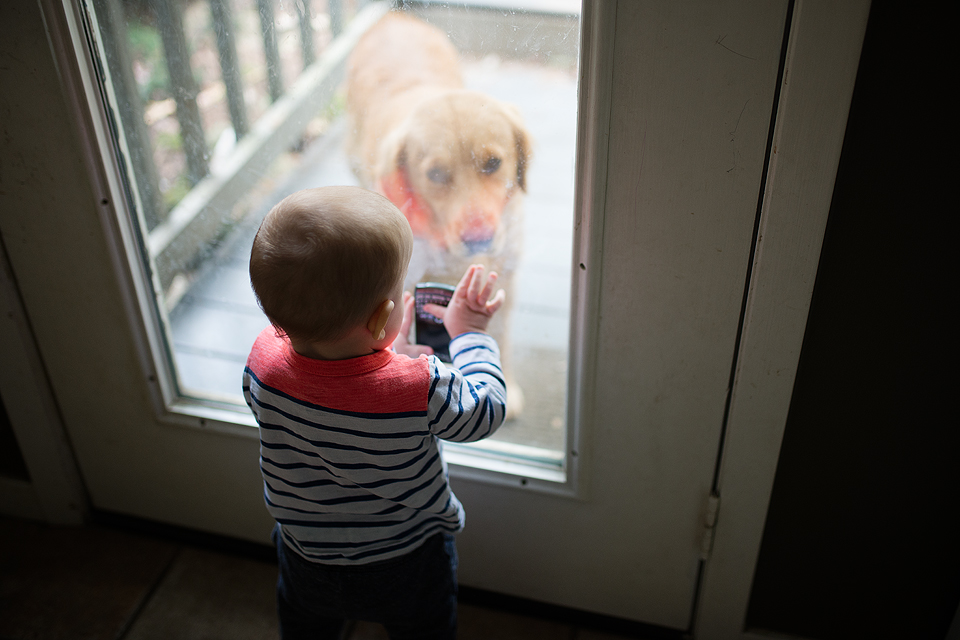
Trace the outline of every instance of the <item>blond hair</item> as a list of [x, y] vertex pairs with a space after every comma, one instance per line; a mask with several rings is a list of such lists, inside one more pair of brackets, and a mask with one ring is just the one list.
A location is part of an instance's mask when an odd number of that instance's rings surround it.
[[274, 326], [296, 341], [330, 341], [342, 338], [350, 330], [366, 323], [379, 305], [388, 298], [405, 274], [412, 250], [412, 236], [407, 219], [390, 201], [376, 193], [355, 187], [324, 187], [296, 192], [281, 201], [265, 217], [253, 243], [249, 267], [251, 283], [259, 305]]

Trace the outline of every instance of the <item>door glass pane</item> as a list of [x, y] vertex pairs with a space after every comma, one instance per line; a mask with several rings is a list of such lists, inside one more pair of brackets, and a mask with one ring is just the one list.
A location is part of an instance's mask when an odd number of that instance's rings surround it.
[[[365, 170], [349, 142], [356, 129], [344, 87], [347, 60], [360, 38], [390, 7], [361, 0], [93, 0], [93, 15], [118, 130], [118, 149], [126, 165], [131, 204], [155, 294], [156, 317], [168, 353], [157, 360], [169, 364], [172, 387], [181, 398], [242, 407], [239, 379], [250, 345], [267, 322], [255, 303], [247, 273], [250, 244], [261, 219], [274, 203], [297, 189], [351, 183], [390, 192], [390, 182]], [[503, 166], [513, 172], [492, 215], [476, 202], [484, 196], [457, 195], [451, 199], [474, 203], [450, 214], [433, 213], [431, 225], [444, 215], [455, 229], [426, 230], [411, 221], [419, 240], [410, 275], [417, 280], [454, 280], [442, 267], [460, 269], [451, 254], [466, 251], [462, 259], [496, 264], [512, 303], [503, 317], [507, 365], [523, 396], [523, 409], [500, 429], [492, 446], [502, 452], [533, 456], [564, 451], [576, 130], [579, 6], [576, 0], [479, 0], [472, 2], [403, 2], [393, 7], [439, 29], [454, 47], [453, 68], [466, 88], [507, 105], [515, 143], [470, 168], [488, 178]], [[495, 148], [489, 130], [475, 131], [475, 117], [465, 114], [459, 140], [479, 139], [477, 150]], [[433, 182], [462, 168], [433, 166]], [[518, 408], [520, 395], [512, 388], [511, 404]]]

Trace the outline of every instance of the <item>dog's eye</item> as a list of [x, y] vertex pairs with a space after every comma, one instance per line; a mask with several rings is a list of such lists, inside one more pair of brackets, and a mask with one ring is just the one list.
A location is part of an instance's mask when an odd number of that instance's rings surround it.
[[493, 174], [500, 168], [501, 164], [501, 159], [497, 157], [490, 157], [485, 163], [482, 168], [482, 173], [487, 174]]
[[451, 178], [449, 171], [440, 167], [434, 167], [427, 171], [427, 176], [430, 181], [436, 184], [444, 185], [449, 183]]

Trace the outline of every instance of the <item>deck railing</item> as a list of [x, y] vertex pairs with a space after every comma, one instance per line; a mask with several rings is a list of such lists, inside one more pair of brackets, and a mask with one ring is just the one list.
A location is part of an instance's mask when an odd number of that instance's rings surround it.
[[164, 204], [154, 152], [145, 118], [145, 105], [135, 80], [134, 59], [129, 50], [126, 18], [121, 0], [92, 0], [113, 89], [131, 177], [131, 204], [140, 212], [147, 237], [145, 243], [153, 263], [158, 293], [167, 291], [177, 274], [194, 266], [204, 247], [217, 237], [235, 204], [255, 185], [263, 171], [282, 153], [296, 146], [312, 117], [331, 101], [344, 73], [346, 58], [359, 36], [389, 8], [389, 2], [355, 1], [358, 11], [346, 28], [343, 0], [325, 1], [332, 40], [319, 54], [315, 49], [310, 1], [295, 1], [302, 70], [289, 86], [284, 85], [275, 11], [276, 0], [256, 0], [270, 107], [251, 123], [242, 76], [231, 0], [207, 0], [230, 123], [237, 144], [219, 167], [211, 168], [211, 152], [198, 103], [200, 91], [191, 59], [183, 18], [185, 3], [180, 0], [147, 0], [162, 46], [185, 163], [185, 177], [191, 189], [171, 208]]
[[[325, 0], [331, 40], [319, 53], [314, 49], [311, 0], [290, 0], [296, 11], [297, 29], [285, 24], [286, 37], [296, 31], [303, 68], [294, 78], [288, 73], [289, 86], [285, 86], [280, 48], [275, 7], [280, 0], [244, 0], [249, 7], [254, 3], [259, 20], [262, 57], [252, 56], [265, 66], [266, 88], [271, 105], [254, 120], [249, 114], [241, 65], [251, 64], [251, 56], [240, 59], [233, 12], [241, 0], [92, 0], [122, 131], [120, 148], [129, 163], [131, 206], [140, 213], [157, 296], [168, 310], [178, 299], [174, 280], [198, 267], [209, 246], [234, 222], [236, 205], [253, 189], [276, 158], [299, 144], [310, 121], [333, 100], [345, 74], [347, 58], [361, 35], [393, 6], [428, 12], [431, 20], [446, 30], [461, 51], [493, 51], [506, 57], [530, 57], [549, 50], [555, 61], [576, 56], [576, 16], [567, 12], [517, 12], [499, 7], [498, 0], [478, 0], [478, 5], [456, 8], [436, 0]], [[188, 190], [171, 209], [162, 199], [161, 183], [128, 44], [124, 3], [149, 9], [162, 42], [163, 56], [183, 153]], [[187, 7], [198, 8], [208, 5], [225, 101], [236, 144], [214, 164], [198, 101], [200, 91], [191, 59], [183, 16]], [[347, 23], [344, 1], [351, 7], [352, 18]], [[573, 0], [553, 0], [553, 4], [568, 5]]]

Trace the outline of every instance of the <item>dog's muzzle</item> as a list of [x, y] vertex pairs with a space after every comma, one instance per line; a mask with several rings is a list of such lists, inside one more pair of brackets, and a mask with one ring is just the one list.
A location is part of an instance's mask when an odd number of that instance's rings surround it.
[[472, 212], [464, 219], [460, 229], [459, 238], [468, 255], [474, 255], [482, 253], [488, 253], [492, 247], [496, 233], [497, 219], [490, 215], [480, 212]]
[[473, 255], [490, 252], [489, 251], [492, 245], [493, 240], [492, 236], [487, 238], [462, 239], [462, 243], [467, 250], [469, 255]]

